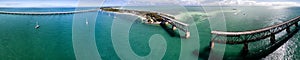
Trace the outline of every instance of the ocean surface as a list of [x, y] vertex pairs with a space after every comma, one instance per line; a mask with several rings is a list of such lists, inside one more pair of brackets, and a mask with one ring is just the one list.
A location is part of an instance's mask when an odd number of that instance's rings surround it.
[[[118, 60], [123, 59], [127, 60], [140, 59], [145, 59], [149, 58], [153, 59], [172, 60], [190, 60], [194, 59], [203, 60], [210, 59], [214, 53], [210, 54], [210, 51], [207, 51], [211, 37], [210, 32], [214, 30], [223, 31], [248, 31], [262, 28], [286, 21], [287, 21], [300, 15], [300, 7], [241, 7], [237, 6], [233, 7], [208, 7], [190, 6], [186, 7], [182, 6], [162, 6], [160, 7], [150, 6], [142, 7], [121, 7], [124, 9], [130, 9], [151, 11], [162, 12], [174, 16], [180, 21], [191, 25], [190, 26], [191, 38], [187, 39], [171, 35], [164, 29], [158, 25], [153, 25], [142, 23], [141, 19], [135, 16], [123, 14], [118, 14], [101, 11], [75, 14], [51, 15], [26, 15], [4, 14], [0, 14], [0, 60], [74, 60], [77, 58], [82, 58], [79, 56], [90, 56], [89, 54], [83, 52], [89, 52], [96, 51], [95, 56], [104, 60]], [[252, 56], [262, 57], [259, 59], [268, 60], [280, 59], [285, 60], [295, 60], [300, 59], [300, 33], [296, 33], [295, 35], [277, 49], [265, 55], [259, 55], [257, 51], [262, 52], [267, 51], [264, 46], [268, 46], [269, 42], [267, 39], [260, 41], [249, 43], [250, 53], [257, 54]], [[221, 58], [230, 60], [233, 59], [240, 59], [240, 52], [243, 45], [234, 45], [216, 44], [215, 50], [222, 53], [215, 53], [222, 56]], [[88, 9], [93, 9], [91, 8], [0, 8], [0, 11], [19, 12], [62, 12]], [[185, 34], [179, 30], [175, 30], [176, 34], [182, 36]], [[199, 50], [199, 57], [193, 54], [194, 50]], [[37, 24], [41, 26], [38, 30], [34, 28]], [[286, 32], [282, 32], [277, 36], [282, 36]], [[91, 50], [94, 45], [95, 44], [96, 49]]]

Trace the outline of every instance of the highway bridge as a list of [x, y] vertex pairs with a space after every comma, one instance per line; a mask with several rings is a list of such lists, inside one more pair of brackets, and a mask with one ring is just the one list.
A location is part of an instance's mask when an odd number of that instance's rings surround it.
[[[298, 23], [300, 19], [300, 16], [297, 17], [285, 22], [277, 24], [263, 28], [255, 30], [248, 31], [234, 32], [215, 31], [211, 31], [212, 36], [210, 44], [210, 47], [213, 48], [215, 43], [228, 44], [243, 44], [243, 50], [244, 52], [248, 52], [248, 43], [249, 43], [262, 40], [268, 38], [269, 38], [271, 44], [274, 44], [276, 41], [276, 37], [275, 35], [283, 31], [286, 31], [288, 35], [289, 34], [295, 31], [298, 31], [299, 28]], [[294, 27], [296, 28], [291, 28]]]

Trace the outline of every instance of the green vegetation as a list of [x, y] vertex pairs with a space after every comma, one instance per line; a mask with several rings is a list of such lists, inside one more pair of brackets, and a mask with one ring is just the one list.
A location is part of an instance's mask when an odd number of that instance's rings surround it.
[[111, 7], [102, 7], [99, 9], [106, 11], [119, 12], [120, 10], [119, 9], [115, 9]]

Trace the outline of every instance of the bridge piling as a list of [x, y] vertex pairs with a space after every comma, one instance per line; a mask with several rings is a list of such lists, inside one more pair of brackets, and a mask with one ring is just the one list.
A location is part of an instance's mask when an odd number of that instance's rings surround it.
[[295, 25], [297, 28], [299, 27], [298, 22], [296, 22]]
[[185, 34], [185, 38], [189, 38], [190, 36], [190, 32], [188, 30]]
[[271, 33], [270, 39], [270, 43], [274, 44], [276, 39], [274, 38], [276, 38], [274, 33]]
[[209, 48], [212, 49], [214, 48], [214, 41], [210, 41], [210, 43]]
[[247, 53], [249, 51], [248, 46], [248, 42], [245, 42], [243, 48], [243, 53]]
[[292, 32], [290, 31], [290, 27], [287, 27], [286, 30], [287, 34], [288, 33]]
[[172, 29], [175, 30], [176, 30], [176, 26], [172, 25]]

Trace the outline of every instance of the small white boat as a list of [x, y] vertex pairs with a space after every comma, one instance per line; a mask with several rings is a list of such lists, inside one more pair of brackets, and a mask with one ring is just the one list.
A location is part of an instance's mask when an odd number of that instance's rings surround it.
[[37, 29], [41, 26], [39, 25], [37, 25], [36, 24], [35, 29]]
[[38, 29], [40, 26], [37, 21], [36, 24], [35, 29]]
[[89, 23], [87, 19], [86, 20], [85, 24], [86, 23], [87, 26]]

